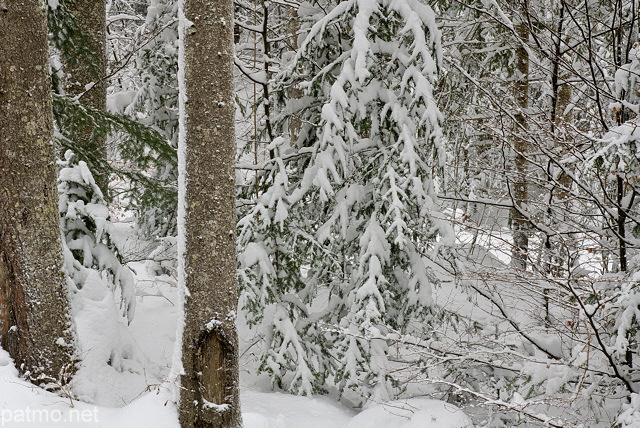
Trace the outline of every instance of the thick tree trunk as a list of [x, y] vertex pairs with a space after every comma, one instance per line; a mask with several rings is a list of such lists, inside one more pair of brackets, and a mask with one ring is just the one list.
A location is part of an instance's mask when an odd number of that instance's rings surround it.
[[46, 382], [47, 377], [59, 379], [63, 370], [73, 370], [72, 328], [63, 265], [58, 214], [55, 169], [55, 152], [52, 140], [53, 135], [51, 89], [45, 8], [42, 0], [12, 0], [0, 9], [0, 117], [0, 339], [2, 347], [10, 353], [19, 369], [34, 380]]
[[526, 113], [528, 108], [529, 76], [529, 59], [528, 52], [524, 46], [529, 41], [529, 27], [523, 23], [516, 26], [516, 30], [520, 45], [516, 51], [517, 63], [516, 67], [518, 75], [514, 87], [516, 101], [518, 105], [518, 110], [515, 115], [517, 129], [514, 138], [514, 177], [511, 195], [515, 206], [511, 213], [513, 245], [511, 266], [520, 269], [526, 269], [529, 241], [529, 220], [524, 214], [529, 196], [528, 191], [528, 161], [526, 157], [528, 146], [526, 131], [527, 127]]
[[182, 427], [241, 427], [238, 387], [238, 346], [235, 318], [237, 299], [235, 241], [235, 142], [232, 62], [233, 58], [233, 1], [184, 0], [184, 21], [191, 23], [180, 36], [183, 41], [183, 65], [181, 87], [186, 97], [181, 107], [182, 137], [180, 143], [181, 169], [181, 186], [180, 234], [183, 244], [181, 254], [181, 281], [187, 290], [184, 303], [185, 323], [182, 341], [182, 353], [184, 374], [181, 378], [180, 405], [180, 422]]
[[[82, 105], [99, 110], [106, 110], [106, 96], [107, 82], [105, 78], [107, 61], [106, 42], [106, 11], [105, 0], [76, 0], [69, 3], [67, 7], [74, 16], [82, 33], [89, 41], [89, 48], [84, 51], [87, 55], [78, 55], [73, 58], [64, 58], [67, 79], [65, 85], [66, 93], [78, 98]], [[109, 174], [101, 165], [106, 162], [107, 152], [104, 138], [95, 136], [93, 126], [78, 130], [76, 137], [83, 148], [84, 154], [82, 158], [89, 164], [96, 183], [108, 201], [108, 192]]]

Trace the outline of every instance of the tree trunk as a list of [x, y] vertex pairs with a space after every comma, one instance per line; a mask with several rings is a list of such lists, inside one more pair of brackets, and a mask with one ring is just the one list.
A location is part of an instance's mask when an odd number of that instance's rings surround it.
[[56, 184], [51, 89], [45, 9], [42, 0], [13, 0], [0, 6], [0, 26], [3, 32], [0, 40], [0, 153], [0, 344], [12, 356], [18, 368], [34, 381], [60, 380], [64, 371], [73, 369], [72, 327], [63, 265]]
[[513, 237], [512, 266], [519, 269], [525, 269], [527, 262], [529, 231], [529, 220], [524, 213], [528, 199], [528, 162], [526, 156], [528, 145], [526, 132], [527, 128], [526, 111], [528, 107], [529, 77], [529, 59], [528, 52], [525, 47], [529, 39], [529, 29], [526, 23], [522, 23], [516, 26], [516, 31], [519, 38], [519, 46], [516, 50], [517, 63], [516, 67], [518, 75], [514, 87], [515, 94], [518, 110], [515, 115], [516, 123], [516, 133], [514, 137], [514, 169], [515, 179], [513, 180], [512, 197], [515, 207], [511, 213], [512, 231]]
[[235, 320], [237, 301], [235, 241], [235, 150], [233, 79], [233, 1], [184, 0], [184, 6], [184, 33], [179, 36], [182, 41], [180, 90], [184, 91], [181, 103], [181, 138], [179, 151], [181, 160], [179, 236], [182, 242], [180, 258], [181, 284], [186, 287], [184, 304], [185, 323], [182, 341], [182, 353], [184, 373], [181, 377], [180, 404], [180, 422], [183, 427], [241, 427], [238, 385], [238, 344]]
[[[81, 54], [71, 58], [64, 58], [66, 75], [65, 90], [71, 96], [78, 97], [82, 105], [98, 110], [106, 110], [106, 96], [107, 82], [105, 78], [107, 61], [106, 44], [106, 11], [105, 0], [76, 0], [69, 3], [67, 7], [75, 18], [84, 38], [89, 42], [88, 49], [81, 50]], [[107, 158], [106, 143], [105, 139], [94, 134], [94, 127], [89, 126], [78, 130], [76, 137], [83, 150], [82, 159], [88, 163], [97, 184], [106, 200], [108, 200], [109, 173], [103, 166]]]
[[[571, 39], [570, 34], [565, 34], [566, 28], [566, 13], [564, 0], [558, 6], [557, 20], [555, 29], [554, 52], [552, 59], [551, 76], [551, 85], [552, 99], [550, 115], [550, 131], [554, 138], [552, 150], [559, 155], [561, 159], [569, 158], [576, 149], [574, 145], [575, 137], [571, 129], [572, 114], [569, 108], [573, 92], [570, 80], [572, 75], [565, 67], [573, 63], [572, 58], [573, 53], [563, 48], [563, 44], [568, 45]], [[550, 191], [547, 210], [553, 228], [559, 231], [564, 229], [569, 219], [573, 197], [572, 190], [573, 181], [572, 174], [565, 173], [555, 164], [556, 160], [549, 158], [547, 170]], [[570, 272], [573, 265], [573, 254], [575, 247], [570, 234], [563, 237], [559, 236], [554, 237], [547, 235], [545, 242], [545, 265], [544, 272], [550, 275], [559, 276]], [[564, 167], [573, 172], [572, 164], [570, 163]]]

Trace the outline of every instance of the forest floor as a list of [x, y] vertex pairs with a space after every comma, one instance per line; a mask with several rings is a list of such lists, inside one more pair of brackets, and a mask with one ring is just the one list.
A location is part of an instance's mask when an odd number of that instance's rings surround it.
[[[177, 410], [173, 398], [173, 386], [163, 381], [170, 373], [178, 315], [176, 282], [169, 276], [151, 276], [144, 261], [133, 261], [128, 264], [136, 276], [137, 299], [136, 314], [128, 329], [131, 337], [125, 341], [136, 348], [127, 352], [135, 362], [103, 365], [100, 369], [81, 369], [76, 377], [76, 385], [72, 391], [62, 390], [55, 394], [37, 387], [20, 377], [8, 353], [0, 348], [0, 427], [30, 427], [179, 428]], [[239, 333], [244, 351], [241, 361], [241, 400], [244, 428], [465, 428], [471, 426], [467, 417], [454, 407], [436, 400], [414, 399], [400, 404], [396, 402], [386, 406], [375, 406], [360, 414], [342, 405], [330, 394], [326, 396], [304, 397], [271, 391], [268, 377], [256, 375], [256, 363], [252, 357], [253, 333], [240, 322]], [[119, 247], [134, 254], [139, 243], [128, 241], [131, 231], [129, 223], [119, 223]], [[94, 334], [107, 336], [115, 334], [108, 329]], [[92, 308], [87, 305], [82, 308], [87, 312]], [[84, 401], [71, 399], [80, 395]]]

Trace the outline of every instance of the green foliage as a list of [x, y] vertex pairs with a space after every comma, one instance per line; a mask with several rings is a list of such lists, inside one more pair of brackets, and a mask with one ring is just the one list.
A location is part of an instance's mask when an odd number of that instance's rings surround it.
[[[135, 65], [137, 86], [130, 104], [126, 106], [124, 114], [158, 131], [169, 143], [173, 150], [177, 149], [178, 137], [178, 88], [177, 77], [178, 67], [177, 40], [178, 36], [177, 19], [177, 0], [154, 0], [146, 10], [144, 24], [136, 31], [136, 35], [141, 38], [132, 61]], [[151, 237], [159, 237], [176, 236], [177, 203], [175, 198], [156, 200], [158, 195], [154, 192], [150, 191], [143, 194], [138, 212], [138, 221], [144, 234]], [[153, 168], [148, 169], [149, 176], [155, 180], [164, 182], [173, 189], [177, 188], [177, 169], [174, 155], [170, 158], [158, 158]], [[131, 88], [121, 88], [126, 94]]]
[[[67, 66], [74, 69], [80, 65], [86, 66], [90, 74], [94, 76], [98, 79], [105, 78], [101, 75], [102, 71], [98, 67], [99, 62], [93, 60], [99, 52], [93, 39], [81, 31], [77, 21], [68, 9], [67, 4], [73, 4], [73, 0], [59, 0], [58, 5], [54, 8], [49, 5], [47, 11], [47, 15], [49, 34], [49, 40], [51, 44], [60, 54], [65, 60]], [[54, 90], [60, 93], [60, 83], [55, 69], [52, 77], [53, 77]]]
[[[121, 115], [117, 115], [84, 106], [76, 101], [60, 95], [54, 95], [54, 116], [58, 131], [56, 135], [59, 146], [65, 150], [71, 150], [93, 170], [103, 170], [124, 178], [129, 182], [128, 188], [122, 191], [130, 198], [133, 207], [142, 210], [156, 206], [177, 205], [177, 189], [166, 181], [153, 176], [148, 172], [159, 165], [169, 165], [177, 169], [177, 155], [175, 150], [158, 131]], [[74, 140], [74, 136], [86, 132], [87, 128], [92, 131], [91, 137], [97, 139], [111, 137], [118, 139], [117, 153], [119, 158], [124, 159], [124, 165], [111, 164]]]
[[[58, 130], [57, 139], [62, 150], [70, 149], [81, 159], [86, 162], [92, 172], [117, 176], [125, 182], [126, 189], [114, 189], [131, 204], [129, 208], [136, 210], [143, 224], [151, 223], [147, 228], [150, 235], [168, 235], [174, 230], [177, 202], [177, 157], [175, 147], [177, 136], [177, 92], [175, 83], [177, 71], [177, 52], [174, 43], [177, 32], [175, 1], [157, 2], [153, 8], [149, 8], [149, 15], [154, 10], [157, 16], [148, 18], [145, 24], [150, 26], [148, 32], [140, 31], [147, 39], [143, 45], [131, 50], [139, 53], [130, 64], [140, 68], [141, 89], [126, 114], [113, 114], [81, 106], [78, 102], [65, 97], [57, 67], [59, 62], [53, 59], [54, 115]], [[51, 45], [64, 60], [64, 68], [88, 67], [89, 74], [104, 79], [95, 59], [99, 52], [94, 41], [81, 31], [77, 21], [70, 11], [74, 0], [61, 0], [48, 8], [48, 21]], [[109, 154], [109, 161], [89, 147], [102, 146], [105, 141], [116, 143]], [[85, 141], [96, 142], [87, 146], [77, 141], [79, 136]], [[151, 116], [138, 114], [142, 111], [151, 112]], [[126, 67], [124, 63], [115, 65], [116, 69]], [[140, 10], [141, 3], [131, 6]], [[142, 10], [147, 11], [147, 6], [142, 4]], [[125, 60], [130, 61], [132, 57], [126, 56]], [[133, 114], [134, 118], [126, 116]]]

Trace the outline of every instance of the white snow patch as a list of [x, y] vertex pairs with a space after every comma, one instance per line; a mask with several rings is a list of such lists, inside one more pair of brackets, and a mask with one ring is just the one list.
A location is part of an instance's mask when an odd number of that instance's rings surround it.
[[381, 404], [364, 411], [353, 418], [346, 428], [466, 428], [473, 428], [473, 424], [467, 415], [454, 405], [442, 401], [422, 398], [411, 399], [395, 401]]
[[[353, 415], [351, 411], [332, 402], [326, 397], [307, 397], [278, 393], [267, 393], [247, 390], [241, 392], [241, 404], [243, 412], [243, 418], [244, 428], [342, 428], [349, 422]], [[390, 425], [384, 428], [395, 428]]]

